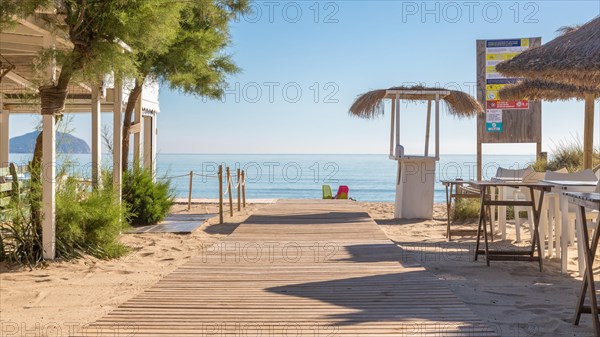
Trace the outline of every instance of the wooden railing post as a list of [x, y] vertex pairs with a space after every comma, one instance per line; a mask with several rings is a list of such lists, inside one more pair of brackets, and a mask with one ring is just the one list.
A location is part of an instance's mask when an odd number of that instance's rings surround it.
[[239, 213], [241, 210], [241, 186], [242, 188], [241, 181], [241, 172], [240, 168], [238, 168], [236, 173], [237, 177], [237, 209]]
[[245, 172], [243, 169], [241, 172], [241, 177], [242, 187], [241, 185], [242, 191], [242, 197], [243, 207], [245, 210], [246, 206], [246, 201], [245, 184]]
[[224, 218], [223, 205], [223, 170], [222, 165], [219, 165], [218, 173], [219, 189], [219, 218], [220, 222], [218, 223], [222, 224], [224, 221], [223, 216]]
[[230, 216], [233, 216], [233, 200], [232, 196], [233, 190], [232, 192], [231, 175], [230, 169], [228, 166], [226, 169], [227, 182], [228, 186], [229, 198]]
[[188, 211], [192, 210], [191, 209], [192, 197], [193, 179], [193, 171], [190, 171], [189, 176], [189, 183], [188, 202]]

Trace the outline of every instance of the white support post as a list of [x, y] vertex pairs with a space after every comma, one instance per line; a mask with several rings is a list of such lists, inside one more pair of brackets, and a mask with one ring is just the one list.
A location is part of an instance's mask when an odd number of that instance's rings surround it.
[[394, 140], [395, 120], [395, 109], [396, 101], [393, 99], [391, 102], [391, 111], [390, 115], [391, 115], [390, 136], [390, 157], [394, 156], [394, 148], [395, 148], [394, 144]]
[[42, 116], [43, 130], [42, 140], [43, 144], [42, 165], [42, 211], [42, 232], [43, 258], [47, 260], [51, 260], [55, 258], [55, 178], [56, 174], [55, 157], [56, 152], [55, 148], [56, 132], [55, 115], [47, 114]]
[[435, 148], [436, 160], [440, 160], [440, 149], [439, 151], [440, 145], [440, 95], [436, 93], [435, 101], [436, 99], [435, 106]]
[[[141, 165], [141, 128], [139, 132], [134, 133], [133, 138], [133, 165]], [[134, 114], [134, 124], [140, 125], [142, 118], [142, 98], [143, 92], [136, 103]]]
[[156, 139], [156, 115], [152, 116], [144, 116], [144, 167], [154, 173], [155, 171]]
[[430, 134], [431, 116], [431, 112], [432, 104], [431, 99], [428, 99], [427, 110], [426, 128], [425, 141], [425, 148], [424, 155], [427, 157], [429, 154], [429, 148]]
[[119, 80], [115, 82], [114, 88], [113, 129], [113, 184], [118, 192], [120, 198], [121, 195], [122, 173], [122, 132], [122, 105], [123, 107], [122, 99], [123, 95], [122, 82]]
[[91, 123], [92, 147], [91, 151], [92, 155], [91, 166], [92, 164], [92, 187], [98, 187], [101, 182], [101, 112], [100, 89], [97, 85], [93, 85], [91, 96]]
[[395, 99], [396, 101], [396, 146], [399, 146], [400, 144], [400, 100], [398, 95], [397, 94]]
[[9, 151], [10, 133], [9, 131], [10, 113], [8, 110], [4, 110], [2, 106], [0, 106], [0, 163], [0, 167], [8, 166], [9, 160]]

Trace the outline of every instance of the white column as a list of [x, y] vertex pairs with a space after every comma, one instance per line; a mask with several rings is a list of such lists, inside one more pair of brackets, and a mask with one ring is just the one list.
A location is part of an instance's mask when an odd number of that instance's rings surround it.
[[91, 107], [92, 118], [91, 122], [92, 128], [91, 132], [92, 138], [92, 158], [91, 162], [92, 166], [92, 183], [95, 188], [101, 183], [100, 178], [101, 180], [101, 112], [100, 91], [98, 85], [94, 85], [92, 88]]
[[403, 218], [403, 213], [404, 191], [404, 182], [405, 168], [402, 161], [398, 159], [397, 164], [397, 176], [395, 200], [394, 217], [396, 219]]
[[152, 116], [144, 116], [144, 167], [149, 170], [155, 172], [156, 141], [156, 115]]
[[9, 125], [10, 114], [8, 110], [2, 110], [2, 107], [0, 105], [0, 167], [8, 166], [9, 160], [9, 142], [10, 138]]
[[395, 120], [395, 108], [396, 100], [392, 98], [391, 103], [391, 111], [390, 115], [391, 115], [390, 136], [390, 156], [394, 156], [395, 151], [394, 140]]
[[122, 99], [123, 95], [122, 88], [122, 82], [119, 80], [115, 81], [114, 90], [113, 125], [113, 185], [121, 196], [122, 172], [122, 167], [121, 169], [122, 161], [122, 107], [123, 106]]
[[56, 174], [55, 157], [55, 148], [56, 128], [54, 115], [47, 114], [42, 116], [43, 130], [42, 140], [43, 144], [42, 167], [42, 179], [43, 183], [42, 188], [42, 217], [42, 233], [43, 255], [44, 259], [50, 260], [55, 258], [55, 178]]
[[430, 134], [431, 116], [431, 112], [432, 104], [431, 99], [428, 99], [427, 104], [427, 111], [426, 124], [425, 143], [425, 147], [424, 154], [426, 157], [429, 156], [429, 146]]
[[396, 135], [395, 133], [396, 139], [396, 146], [400, 145], [400, 99], [398, 95], [396, 95]]
[[436, 132], [435, 138], [436, 136], [435, 143], [436, 141], [435, 146], [436, 159], [439, 160], [440, 158], [440, 95], [436, 93], [435, 112], [435, 134]]
[[[133, 138], [133, 165], [141, 165], [141, 128], [139, 132], [134, 133]], [[136, 104], [134, 112], [134, 124], [140, 125], [142, 118], [142, 98], [143, 92]]]

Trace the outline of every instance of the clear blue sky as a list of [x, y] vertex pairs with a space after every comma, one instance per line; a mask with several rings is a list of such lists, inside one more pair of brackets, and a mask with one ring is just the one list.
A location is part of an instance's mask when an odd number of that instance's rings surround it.
[[[544, 43], [554, 38], [558, 27], [585, 23], [600, 13], [600, 1], [464, 1], [453, 2], [415, 1], [362, 1], [315, 2], [311, 1], [253, 2], [254, 14], [239, 19], [232, 26], [233, 45], [228, 50], [244, 72], [229, 79], [232, 90], [223, 101], [209, 101], [162, 89], [158, 142], [160, 153], [384, 153], [388, 150], [389, 119], [365, 120], [348, 117], [347, 111], [356, 96], [368, 90], [407, 84], [422, 83], [429, 86], [442, 85], [474, 93], [475, 77], [475, 40], [542, 36]], [[579, 102], [543, 103], [543, 149], [549, 151], [555, 142], [583, 134], [583, 103]], [[467, 154], [476, 152], [475, 120], [459, 120], [445, 114], [442, 118], [441, 151], [447, 154]], [[403, 106], [402, 142], [410, 149], [420, 150], [424, 126], [423, 106], [411, 104]], [[534, 145], [494, 145], [485, 147], [485, 153], [535, 153]], [[33, 116], [12, 116], [11, 132], [13, 136], [28, 132], [36, 122]], [[89, 141], [89, 115], [78, 115], [74, 120], [75, 134]], [[596, 107], [596, 144], [600, 144], [600, 110]], [[112, 117], [106, 113], [103, 117], [105, 124], [112, 124]]]

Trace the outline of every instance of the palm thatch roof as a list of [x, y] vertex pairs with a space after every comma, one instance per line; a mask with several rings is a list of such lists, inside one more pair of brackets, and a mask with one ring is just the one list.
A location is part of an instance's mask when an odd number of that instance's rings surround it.
[[400, 95], [402, 99], [413, 101], [427, 100], [432, 99], [432, 92], [440, 91], [447, 92], [447, 95], [442, 95], [440, 98], [447, 103], [449, 110], [451, 114], [460, 117], [470, 117], [485, 112], [480, 103], [471, 96], [463, 92], [434, 87], [414, 86], [411, 87], [401, 86], [385, 89], [374, 90], [363, 94], [358, 97], [349, 109], [351, 115], [363, 118], [374, 118], [384, 114], [384, 101], [387, 94], [391, 91], [410, 91], [410, 94], [404, 95]]
[[525, 80], [516, 84], [504, 87], [499, 93], [501, 99], [506, 100], [519, 100], [523, 99], [534, 100], [557, 101], [564, 101], [572, 99], [584, 100], [586, 94], [591, 94], [598, 98], [600, 95], [600, 88], [594, 88], [586, 87], [570, 84], [558, 83], [540, 80]]
[[573, 27], [560, 30], [563, 34], [551, 41], [539, 47], [528, 49], [512, 59], [498, 64], [495, 68], [505, 76], [530, 78], [591, 87], [600, 87], [600, 15], [589, 22], [579, 27]]

